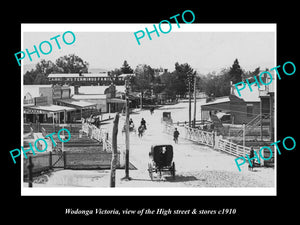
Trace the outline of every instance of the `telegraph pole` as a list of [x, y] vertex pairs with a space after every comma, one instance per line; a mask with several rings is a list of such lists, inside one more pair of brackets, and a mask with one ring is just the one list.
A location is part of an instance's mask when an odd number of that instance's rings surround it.
[[196, 122], [196, 76], [194, 76], [194, 114], [193, 118], [194, 116], [193, 121], [193, 128], [195, 128]]
[[188, 78], [188, 83], [189, 97], [189, 127], [191, 127], [191, 79], [190, 81], [191, 78], [189, 73]]
[[126, 102], [125, 109], [125, 115], [126, 119], [125, 124], [125, 144], [126, 148], [125, 157], [125, 177], [121, 179], [124, 180], [131, 180], [131, 178], [129, 176], [129, 149], [130, 145], [129, 140], [129, 88], [128, 81], [126, 78], [125, 83], [125, 98]]
[[119, 117], [119, 113], [117, 113], [115, 117], [114, 122], [112, 134], [112, 157], [111, 164], [110, 181], [110, 187], [115, 187], [115, 182], [117, 162], [117, 141], [118, 127]]

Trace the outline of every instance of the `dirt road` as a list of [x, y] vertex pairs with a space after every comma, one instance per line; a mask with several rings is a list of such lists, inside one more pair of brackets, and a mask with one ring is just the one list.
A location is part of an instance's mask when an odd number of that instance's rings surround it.
[[[148, 110], [142, 110], [130, 115], [137, 127], [143, 117], [147, 123], [147, 129], [143, 137], [140, 139], [136, 133], [130, 133], [130, 162], [138, 169], [134, 170], [130, 170], [131, 181], [120, 180], [125, 174], [124, 170], [117, 170], [116, 177], [116, 186], [119, 187], [274, 187], [275, 183], [275, 170], [272, 168], [255, 168], [254, 172], [249, 171], [246, 164], [240, 173], [234, 161], [235, 157], [215, 150], [209, 147], [193, 143], [179, 135], [179, 143], [175, 144], [172, 139], [172, 136], [164, 133], [161, 121], [162, 111], [170, 111], [174, 121], [184, 121], [188, 116], [188, 103], [181, 103], [171, 106], [166, 106], [156, 109], [152, 116]], [[109, 170], [82, 171], [62, 170], [52, 173], [47, 184], [35, 184], [35, 186], [76, 187], [109, 187]], [[149, 159], [148, 154], [152, 144], [172, 144], [174, 148], [174, 160], [176, 167], [176, 178], [174, 181], [170, 175], [164, 175], [161, 180], [158, 176], [155, 181], [151, 181], [147, 169]], [[119, 123], [118, 144], [125, 150], [125, 135], [122, 130], [125, 119], [122, 115]], [[104, 126], [109, 130], [112, 130], [112, 122]]]

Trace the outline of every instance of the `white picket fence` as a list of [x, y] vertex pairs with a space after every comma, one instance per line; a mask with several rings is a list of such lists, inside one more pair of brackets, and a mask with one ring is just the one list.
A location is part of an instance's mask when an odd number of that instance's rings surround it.
[[[88, 135], [91, 139], [94, 139], [98, 141], [103, 144], [103, 150], [107, 151], [108, 152], [112, 152], [112, 142], [110, 138], [109, 139], [108, 130], [105, 128], [98, 128], [94, 125], [91, 125], [87, 123], [83, 123], [82, 126], [82, 131]], [[120, 152], [120, 148], [118, 145], [118, 152]]]
[[[214, 136], [213, 132], [209, 132], [194, 128], [191, 128], [187, 126], [182, 126], [184, 127], [177, 127], [180, 133], [180, 136], [192, 141], [209, 146], [214, 147]], [[172, 124], [168, 123], [164, 123], [164, 132], [169, 134], [172, 135], [175, 129], [175, 126]]]
[[219, 139], [217, 143], [216, 142], [217, 146], [215, 148], [222, 151], [238, 157], [248, 155], [250, 154], [250, 148], [248, 147], [243, 146], [235, 144], [235, 143], [222, 139]]
[[[217, 137], [216, 132], [210, 132], [204, 131], [200, 129], [188, 127], [186, 125], [182, 127], [176, 127], [184, 138], [198, 143], [212, 147], [217, 150], [233, 155], [237, 157], [245, 157], [247, 161], [246, 154], [250, 156], [250, 147], [246, 147], [241, 145], [236, 144], [227, 140], [222, 139], [222, 136], [218, 136]], [[169, 123], [165, 123], [164, 126], [164, 132], [168, 134], [173, 135], [174, 129], [175, 131], [175, 127], [174, 125]], [[258, 162], [255, 158], [255, 162], [258, 163]], [[259, 156], [259, 154], [257, 151], [257, 155]]]
[[209, 132], [194, 128], [189, 127], [186, 125], [185, 127], [184, 125], [185, 133], [185, 138], [195, 142], [209, 146], [214, 147], [214, 134], [213, 132]]

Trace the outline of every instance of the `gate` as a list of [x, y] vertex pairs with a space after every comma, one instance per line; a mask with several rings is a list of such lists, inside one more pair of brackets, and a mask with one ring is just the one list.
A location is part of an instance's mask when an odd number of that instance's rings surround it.
[[[212, 147], [215, 149], [237, 157], [241, 157], [242, 156], [246, 158], [246, 155], [250, 155], [250, 147], [248, 147], [236, 144], [227, 140], [222, 139], [222, 136], [220, 136], [216, 135], [216, 132], [209, 132], [201, 130], [196, 128], [191, 128], [186, 125], [182, 127], [178, 127], [179, 130], [180, 128], [180, 132], [184, 133], [184, 138], [205, 145]], [[164, 126], [164, 132], [168, 134], [173, 135], [174, 129], [175, 131], [175, 127], [174, 125], [165, 123]], [[256, 149], [256, 151], [258, 156], [261, 158], [260, 155]], [[258, 165], [259, 163], [257, 159], [256, 158], [255, 161]], [[264, 161], [260, 159], [260, 162]]]
[[195, 128], [188, 127], [186, 124], [184, 127], [185, 131], [185, 135], [186, 139], [188, 139], [192, 141], [212, 147], [214, 147], [214, 132], [209, 132], [205, 131]]
[[55, 153], [49, 152], [49, 161], [52, 169], [53, 168], [65, 168], [65, 153], [67, 152], [63, 152]]
[[[180, 133], [184, 133], [183, 134], [182, 136], [186, 139], [196, 142], [200, 144], [206, 145], [212, 147], [214, 147], [214, 136], [215, 136], [214, 132], [209, 132], [194, 128], [189, 127], [186, 125], [182, 127], [178, 127]], [[171, 124], [165, 123], [164, 126], [164, 132], [170, 134], [172, 136], [175, 129], [175, 126]]]

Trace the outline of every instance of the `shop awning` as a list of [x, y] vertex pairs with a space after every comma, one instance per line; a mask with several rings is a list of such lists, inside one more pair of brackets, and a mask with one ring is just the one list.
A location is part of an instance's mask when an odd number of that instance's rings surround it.
[[80, 108], [80, 109], [84, 108], [88, 108], [91, 107], [96, 106], [96, 103], [87, 102], [85, 101], [81, 101], [70, 99], [65, 99], [61, 100], [57, 100], [57, 101], [72, 107], [76, 108]]
[[71, 107], [55, 105], [46, 105], [44, 106], [24, 106], [24, 114], [39, 114], [54, 113], [62, 112], [67, 111], [76, 111], [76, 109]]

